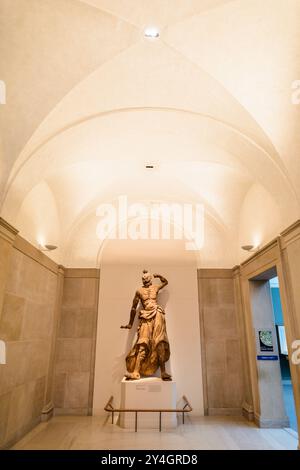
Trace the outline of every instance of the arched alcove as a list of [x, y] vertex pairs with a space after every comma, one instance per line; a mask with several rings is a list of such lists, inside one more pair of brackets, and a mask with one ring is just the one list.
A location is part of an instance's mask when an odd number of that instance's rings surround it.
[[202, 378], [197, 276], [197, 266], [199, 262], [199, 253], [187, 251], [185, 246], [186, 240], [128, 240], [107, 240], [101, 252], [100, 275], [100, 283], [95, 370], [93, 414], [98, 415], [103, 414], [103, 409], [109, 397], [113, 395], [116, 403], [120, 401], [121, 381], [126, 371], [125, 358], [133, 344], [138, 324], [137, 315], [132, 330], [124, 330], [119, 327], [128, 323], [132, 301], [136, 291], [142, 284], [141, 279], [143, 269], [148, 269], [153, 273], [159, 273], [168, 279], [169, 283], [158, 296], [158, 303], [165, 309], [168, 335], [171, 349], [171, 356], [167, 367], [172, 374], [177, 386], [177, 396], [179, 400], [183, 394], [187, 395], [193, 404], [195, 413], [203, 414]]

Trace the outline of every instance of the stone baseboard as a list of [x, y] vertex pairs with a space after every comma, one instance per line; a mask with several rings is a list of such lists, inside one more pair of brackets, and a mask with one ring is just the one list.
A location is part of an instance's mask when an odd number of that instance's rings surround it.
[[52, 403], [49, 403], [43, 408], [41, 416], [41, 420], [42, 422], [46, 422], [50, 420], [53, 417], [54, 407]]
[[244, 403], [242, 409], [242, 413], [245, 418], [249, 421], [254, 421], [254, 411], [252, 406], [247, 404], [248, 403]]
[[53, 416], [88, 416], [89, 412], [89, 408], [54, 408]]
[[207, 413], [210, 416], [242, 416], [242, 408], [208, 408]]

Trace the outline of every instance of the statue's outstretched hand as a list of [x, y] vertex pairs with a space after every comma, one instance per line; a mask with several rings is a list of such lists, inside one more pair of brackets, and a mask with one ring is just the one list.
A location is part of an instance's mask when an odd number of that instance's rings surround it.
[[122, 329], [131, 329], [132, 327], [132, 325], [128, 324], [123, 326], [119, 327]]

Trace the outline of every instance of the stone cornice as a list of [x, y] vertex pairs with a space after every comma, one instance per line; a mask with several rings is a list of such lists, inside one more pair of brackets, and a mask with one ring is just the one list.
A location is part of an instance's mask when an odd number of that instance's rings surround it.
[[300, 219], [298, 220], [283, 231], [282, 231], [280, 235], [283, 236], [287, 235], [288, 234], [298, 228], [300, 228]]
[[236, 277], [240, 275], [241, 274], [241, 270], [240, 265], [237, 265], [233, 267], [232, 270], [233, 277]]
[[255, 259], [261, 256], [267, 252], [271, 250], [275, 247], [278, 246], [278, 239], [276, 236], [276, 238], [272, 240], [257, 251], [247, 259], [241, 263], [240, 267], [244, 267]]
[[58, 265], [58, 272], [57, 270], [58, 274], [59, 274], [63, 276], [64, 276], [65, 272], [65, 269], [63, 265]]
[[58, 265], [51, 259], [45, 254], [38, 249], [29, 242], [18, 235], [15, 239], [14, 244], [14, 248], [35, 261], [49, 270], [56, 274], [57, 274], [58, 270]]
[[203, 268], [197, 270], [197, 275], [198, 279], [232, 279], [233, 275], [232, 269], [228, 268]]
[[280, 237], [282, 242], [282, 246], [283, 248], [287, 245], [295, 241], [300, 238], [300, 220], [297, 221], [282, 232], [281, 231]]
[[99, 279], [100, 277], [100, 269], [94, 268], [64, 268], [64, 277], [67, 278], [94, 278]]
[[10, 243], [13, 243], [18, 233], [18, 230], [16, 229], [5, 220], [1, 217], [0, 218], [0, 237], [4, 239]]

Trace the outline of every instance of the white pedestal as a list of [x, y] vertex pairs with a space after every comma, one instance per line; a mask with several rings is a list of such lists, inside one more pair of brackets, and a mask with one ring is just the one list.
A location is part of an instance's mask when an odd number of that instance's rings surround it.
[[[163, 381], [159, 378], [155, 377], [145, 378], [135, 381], [130, 381], [123, 379], [121, 383], [121, 408], [132, 409], [175, 409], [177, 400], [176, 391], [176, 383], [173, 381]], [[159, 429], [159, 412], [138, 412], [138, 428]], [[135, 429], [135, 413], [127, 412], [125, 413], [120, 413], [119, 422], [121, 427]], [[162, 429], [167, 428], [173, 428], [177, 426], [177, 416], [175, 412], [166, 412], [162, 414]]]

